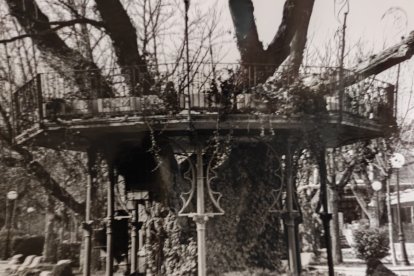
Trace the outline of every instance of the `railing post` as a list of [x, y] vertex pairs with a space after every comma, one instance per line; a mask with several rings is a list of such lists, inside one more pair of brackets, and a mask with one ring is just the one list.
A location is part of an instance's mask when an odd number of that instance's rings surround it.
[[19, 131], [19, 119], [18, 119], [20, 111], [18, 99], [19, 99], [18, 94], [18, 90], [14, 92], [13, 92], [11, 96], [12, 106], [12, 122], [13, 126], [14, 126], [12, 130], [13, 132], [13, 139], [18, 135]]
[[131, 67], [130, 80], [131, 82], [130, 86], [131, 84], [131, 95], [129, 96], [140, 96], [142, 95], [138, 95], [137, 91], [136, 90], [136, 83], [137, 85], [136, 78], [136, 72], [137, 68], [134, 66], [135, 67]]
[[36, 92], [38, 112], [39, 120], [39, 126], [41, 127], [44, 116], [43, 113], [43, 99], [42, 90], [41, 75], [39, 72], [36, 76]]
[[386, 99], [386, 104], [385, 106], [387, 107], [386, 116], [390, 118], [385, 118], [388, 120], [392, 120], [397, 118], [397, 104], [396, 106], [397, 101], [396, 100], [398, 95], [397, 94], [398, 91], [397, 91], [395, 86], [393, 85], [389, 85], [386, 89], [385, 87]]

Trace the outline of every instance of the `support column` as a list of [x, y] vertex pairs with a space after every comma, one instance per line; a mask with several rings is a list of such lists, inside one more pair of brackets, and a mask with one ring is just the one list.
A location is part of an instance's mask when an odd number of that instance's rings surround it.
[[[218, 199], [221, 197], [221, 193], [213, 191], [210, 186], [210, 181], [216, 177], [209, 178], [209, 172], [213, 171], [210, 166], [213, 159], [208, 162], [206, 168], [207, 173], [205, 173], [203, 154], [203, 144], [199, 141], [195, 146], [196, 163], [195, 165], [191, 159], [188, 159], [191, 172], [191, 190], [188, 192], [180, 194], [184, 202], [183, 207], [178, 213], [179, 216], [183, 216], [192, 217], [196, 224], [197, 234], [198, 269], [198, 276], [206, 276], [206, 224], [209, 218], [212, 217], [224, 214], [224, 210], [219, 205]], [[188, 212], [187, 208], [193, 200], [196, 195], [197, 205], [196, 212]], [[206, 213], [205, 206], [205, 199], [209, 200], [216, 210], [211, 211]], [[205, 189], [207, 189], [207, 193], [205, 193]]]
[[134, 199], [132, 203], [133, 205], [132, 216], [132, 220], [131, 224], [132, 228], [131, 233], [131, 256], [130, 273], [132, 274], [137, 273], [138, 263], [137, 252], [138, 254], [138, 241], [139, 223], [138, 202]]
[[400, 184], [399, 173], [399, 169], [397, 169], [396, 174], [397, 179], [396, 180], [396, 186], [397, 206], [397, 210], [398, 230], [398, 239], [400, 244], [401, 254], [401, 260], [402, 264], [406, 266], [410, 265], [408, 258], [408, 257], [405, 244], [405, 240], [404, 231], [401, 218], [401, 214], [400, 193]]
[[285, 218], [285, 223], [287, 227], [288, 239], [288, 244], [289, 266], [290, 272], [292, 276], [300, 276], [300, 256], [298, 250], [299, 249], [298, 242], [298, 238], [296, 228], [296, 219], [298, 218], [299, 214], [294, 205], [294, 196], [295, 191], [294, 187], [293, 166], [293, 155], [291, 142], [290, 138], [288, 141], [286, 157], [286, 194], [287, 214]]
[[322, 206], [323, 210], [320, 214], [323, 223], [324, 231], [324, 238], [326, 247], [328, 268], [329, 272], [329, 276], [334, 276], [334, 271], [332, 251], [331, 241], [330, 234], [330, 220], [332, 219], [332, 215], [328, 211], [327, 183], [326, 155], [326, 151], [324, 147], [315, 153], [319, 156], [318, 157], [320, 180], [320, 199]]
[[83, 276], [91, 276], [91, 254], [92, 246], [91, 242], [92, 231], [91, 208], [92, 186], [96, 176], [96, 171], [94, 167], [96, 162], [96, 152], [94, 149], [90, 149], [87, 151], [88, 159], [87, 167], [88, 171], [86, 191], [86, 202], [85, 219], [85, 223], [83, 224], [84, 240], [85, 242], [84, 253]]
[[386, 181], [386, 191], [387, 195], [386, 199], [387, 213], [388, 223], [388, 227], [390, 243], [390, 247], [392, 264], [395, 266], [397, 265], [396, 253], [394, 244], [393, 231], [393, 219], [391, 206], [391, 202], [390, 193], [391, 195], [390, 188], [390, 180], [388, 179], [384, 181]]
[[196, 224], [197, 228], [197, 235], [198, 257], [198, 276], [206, 276], [206, 254], [205, 237], [206, 223], [208, 218], [205, 214], [204, 191], [204, 184], [205, 180], [204, 173], [203, 157], [202, 152], [202, 145], [197, 145], [196, 155], [197, 161], [196, 165], [197, 177], [196, 183], [197, 187], [197, 214], [193, 218]]
[[106, 232], [107, 238], [106, 242], [107, 246], [106, 247], [107, 251], [106, 260], [106, 276], [113, 276], [113, 266], [114, 262], [113, 253], [113, 232], [114, 208], [114, 193], [115, 181], [116, 181], [115, 177], [113, 164], [109, 163], [108, 167], [109, 173], [109, 181], [107, 189], [107, 219]]

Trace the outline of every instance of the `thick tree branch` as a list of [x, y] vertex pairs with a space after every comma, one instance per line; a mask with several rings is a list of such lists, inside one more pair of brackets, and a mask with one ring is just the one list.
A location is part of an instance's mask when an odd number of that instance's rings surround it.
[[34, 175], [42, 187], [44, 187], [47, 192], [58, 200], [65, 204], [69, 208], [76, 213], [84, 217], [85, 206], [84, 208], [84, 203], [80, 203], [69, 193], [56, 182], [50, 174], [39, 162], [35, 161], [32, 153], [26, 149], [19, 145], [13, 144], [11, 138], [5, 133], [0, 130], [0, 137], [3, 141], [7, 143], [12, 150], [20, 154], [23, 160], [19, 160], [19, 163], [22, 163], [30, 174]]
[[10, 149], [20, 154], [23, 159], [17, 159], [10, 157], [7, 161], [17, 164], [21, 164], [27, 168], [28, 172], [32, 174], [36, 177], [38, 182], [45, 188], [47, 192], [63, 203], [75, 212], [83, 216], [85, 208], [83, 204], [76, 201], [74, 197], [58, 184], [39, 162], [35, 161], [32, 153], [26, 149], [19, 145], [13, 143], [11, 133], [11, 124], [8, 116], [2, 105], [0, 105], [0, 112], [4, 121], [6, 125], [6, 129], [0, 127], [0, 139], [10, 147]]
[[240, 52], [242, 65], [243, 64], [262, 63], [264, 59], [264, 52], [262, 43], [259, 40], [257, 29], [253, 12], [254, 12], [254, 8], [253, 4], [251, 0], [229, 0], [229, 5], [234, 27], [236, 32], [237, 44]]
[[306, 1], [301, 1], [298, 5], [296, 15], [297, 15], [296, 24], [296, 31], [292, 41], [291, 46], [290, 55], [287, 63], [289, 75], [292, 76], [297, 76], [299, 73], [299, 69], [302, 63], [303, 58], [303, 54], [306, 44], [309, 24], [314, 4], [314, 0], [308, 0]]
[[[414, 31], [412, 31], [407, 38], [406, 38], [401, 42], [384, 50], [376, 55], [372, 55], [369, 59], [353, 67], [349, 71], [349, 73], [344, 76], [343, 83], [345, 87], [352, 85], [372, 75], [376, 75], [404, 61], [409, 60], [413, 56], [414, 52]], [[312, 87], [312, 90], [317, 91], [324, 87], [332, 86], [333, 84], [337, 83], [337, 78], [333, 78], [328, 80], [320, 82], [320, 83]]]
[[388, 48], [376, 55], [371, 56], [369, 59], [357, 65], [350, 69], [350, 75], [344, 77], [344, 85], [348, 86], [353, 84], [372, 75], [378, 74], [400, 63], [409, 59], [413, 56], [414, 52], [414, 31], [409, 34], [409, 36], [401, 42], [393, 46]]
[[148, 92], [150, 86], [153, 82], [148, 70], [146, 62], [140, 54], [138, 49], [136, 29], [133, 25], [129, 16], [119, 0], [96, 0], [96, 6], [105, 25], [105, 29], [112, 41], [116, 56], [119, 64], [125, 73], [130, 73], [129, 69], [134, 68], [138, 70], [139, 74], [135, 74], [138, 83], [142, 85], [144, 89], [144, 93]]
[[[75, 73], [71, 75], [66, 72], [70, 71], [73, 72], [85, 70], [93, 70], [99, 72], [99, 68], [91, 61], [85, 58], [77, 51], [68, 47], [64, 41], [56, 34], [56, 29], [62, 28], [62, 23], [56, 27], [52, 28], [48, 17], [40, 10], [35, 1], [20, 1], [6, 0], [10, 10], [11, 15], [15, 17], [27, 34], [30, 34], [34, 43], [39, 49], [45, 60], [51, 67], [65, 78], [74, 80], [77, 85], [84, 91], [90, 91], [91, 87], [84, 87], [85, 83], [83, 78]], [[106, 82], [102, 82], [100, 89], [101, 96], [111, 95], [112, 92], [110, 87]], [[33, 16], [35, 20], [32, 20]]]
[[140, 55], [138, 50], [136, 30], [131, 21], [129, 16], [119, 0], [96, 0], [96, 6], [105, 24], [105, 29], [107, 33], [111, 38], [118, 61], [121, 66], [136, 66], [145, 65], [144, 61]]
[[[298, 29], [298, 22], [301, 18], [301, 13], [305, 14], [309, 13], [309, 18], [312, 11], [313, 4], [314, 0], [310, 1], [286, 0], [285, 4], [284, 4], [282, 20], [280, 24], [277, 32], [271, 43], [269, 45], [266, 51], [266, 55], [270, 63], [274, 64], [277, 67], [289, 56], [290, 52], [290, 45], [293, 38]], [[310, 9], [308, 11], [301, 6], [307, 5], [311, 3]], [[307, 26], [306, 31], [307, 33]]]
[[52, 25], [56, 25], [64, 27], [76, 25], [74, 24], [88, 24], [93, 26], [97, 28], [104, 28], [105, 26], [102, 22], [95, 20], [83, 17], [64, 21], [50, 21], [49, 24]]
[[32, 38], [40, 36], [42, 36], [54, 33], [59, 30], [65, 27], [72, 26], [78, 24], [89, 24], [94, 26], [98, 28], [104, 27], [104, 26], [101, 22], [85, 18], [80, 18], [78, 19], [71, 20], [65, 21], [58, 21], [48, 22], [48, 24], [53, 25], [57, 25], [57, 26], [41, 32], [35, 33], [28, 33], [20, 35], [7, 39], [0, 40], [0, 44], [5, 44], [13, 42], [22, 39], [31, 37]]

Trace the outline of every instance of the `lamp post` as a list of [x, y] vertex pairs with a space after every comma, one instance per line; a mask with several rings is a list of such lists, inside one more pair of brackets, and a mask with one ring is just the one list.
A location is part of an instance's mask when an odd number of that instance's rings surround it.
[[373, 181], [371, 185], [374, 191], [375, 191], [376, 199], [376, 217], [378, 221], [378, 226], [380, 225], [379, 223], [380, 219], [380, 215], [379, 198], [379, 192], [382, 188], [382, 183], [379, 181]]
[[[9, 220], [9, 211], [8, 209], [9, 205], [9, 201], [13, 201], [17, 199], [18, 195], [16, 191], [9, 191], [6, 196], [6, 226], [6, 241], [4, 254], [4, 258], [7, 259], [9, 257], [9, 253], [10, 235], [10, 230], [12, 226], [11, 223], [12, 220], [13, 222], [13, 219]], [[15, 216], [14, 215], [14, 209], [13, 207], [11, 217]]]
[[27, 209], [27, 213], [29, 217], [28, 226], [28, 234], [31, 235], [31, 231], [32, 213], [35, 212], [35, 208], [33, 207], [28, 207]]
[[400, 194], [399, 177], [399, 169], [403, 167], [405, 163], [405, 159], [403, 155], [399, 153], [394, 153], [390, 160], [392, 168], [396, 170], [396, 184], [397, 206], [397, 211], [398, 231], [398, 235], [400, 244], [402, 260], [401, 260], [404, 265], [409, 265], [409, 262], [406, 250], [405, 244], [405, 240], [403, 228], [401, 218]]

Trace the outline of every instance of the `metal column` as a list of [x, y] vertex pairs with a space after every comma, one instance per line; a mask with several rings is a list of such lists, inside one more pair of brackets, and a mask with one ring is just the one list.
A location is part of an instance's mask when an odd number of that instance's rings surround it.
[[[191, 177], [183, 177], [192, 183], [190, 191], [181, 194], [181, 198], [183, 201], [183, 206], [178, 213], [179, 216], [184, 216], [191, 217], [196, 224], [197, 230], [198, 271], [198, 276], [206, 276], [206, 224], [209, 218], [212, 217], [224, 214], [224, 210], [219, 206], [219, 200], [222, 196], [221, 193], [213, 191], [210, 186], [213, 179], [217, 177], [215, 170], [211, 166], [215, 156], [214, 154], [205, 167], [203, 156], [203, 147], [202, 143], [197, 143], [195, 147], [196, 163], [194, 164], [190, 157], [187, 159], [190, 169]], [[197, 207], [196, 212], [188, 212], [187, 210], [195, 196], [196, 197], [197, 203]], [[210, 211], [206, 211], [205, 206], [205, 199], [209, 200], [214, 210]]]
[[205, 182], [203, 161], [202, 150], [201, 146], [197, 146], [196, 153], [197, 162], [196, 164], [197, 178], [196, 182], [197, 186], [197, 214], [193, 218], [197, 226], [197, 235], [198, 257], [198, 276], [206, 276], [206, 254], [205, 237], [206, 223], [208, 218], [205, 214], [204, 191], [204, 182]]
[[400, 193], [400, 184], [399, 173], [399, 169], [397, 169], [396, 174], [396, 185], [397, 205], [397, 210], [398, 230], [398, 239], [400, 244], [401, 254], [401, 260], [402, 264], [406, 266], [410, 265], [406, 249], [405, 242], [404, 231], [401, 219], [401, 214]]
[[132, 204], [133, 204], [132, 216], [132, 220], [131, 224], [132, 228], [131, 235], [131, 256], [130, 273], [132, 274], [137, 273], [138, 265], [137, 252], [138, 254], [138, 242], [139, 222], [138, 201], [134, 200], [133, 200]]
[[300, 276], [300, 263], [298, 251], [298, 239], [296, 229], [296, 219], [298, 218], [299, 214], [294, 205], [294, 196], [295, 191], [294, 186], [295, 184], [293, 174], [293, 163], [292, 165], [293, 156], [292, 147], [290, 139], [289, 139], [287, 147], [286, 160], [286, 201], [287, 213], [285, 217], [285, 223], [287, 227], [288, 239], [288, 244], [289, 266], [290, 272], [292, 276]]
[[324, 236], [327, 254], [327, 259], [329, 274], [329, 276], [334, 276], [334, 271], [332, 251], [331, 245], [330, 228], [330, 222], [332, 215], [328, 211], [327, 185], [326, 155], [325, 157], [326, 152], [325, 148], [324, 148], [315, 153], [319, 156], [318, 157], [320, 180], [320, 199], [322, 206], [323, 210], [320, 214], [323, 223], [324, 231]]
[[109, 181], [107, 189], [107, 219], [106, 224], [107, 222], [106, 229], [107, 240], [106, 253], [106, 276], [113, 276], [113, 266], [114, 262], [113, 253], [113, 232], [114, 208], [114, 193], [115, 181], [116, 181], [115, 177], [114, 168], [112, 163], [108, 164], [109, 176]]
[[95, 181], [96, 174], [94, 166], [96, 161], [96, 153], [93, 149], [89, 149], [87, 153], [88, 157], [88, 161], [87, 166], [88, 171], [86, 191], [86, 204], [85, 217], [85, 221], [83, 225], [84, 233], [85, 247], [83, 273], [84, 276], [91, 276], [91, 248], [92, 250], [91, 241], [92, 232], [91, 209], [91, 205], [92, 189], [93, 181]]

